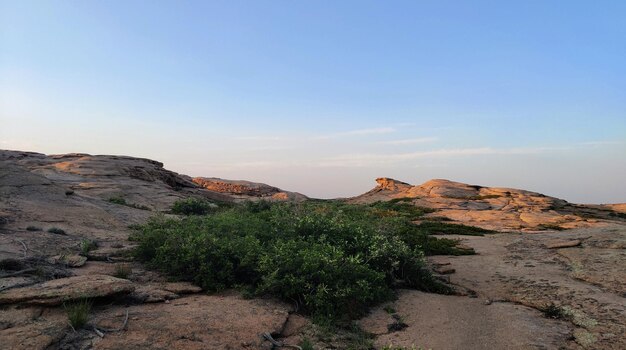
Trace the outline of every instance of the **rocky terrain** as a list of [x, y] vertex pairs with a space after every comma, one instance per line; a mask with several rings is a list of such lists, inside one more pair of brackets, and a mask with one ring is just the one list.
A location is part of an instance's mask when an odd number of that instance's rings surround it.
[[[207, 295], [198, 287], [186, 282], [172, 282], [131, 259], [130, 225], [143, 223], [152, 215], [170, 215], [171, 204], [182, 198], [194, 197], [223, 202], [235, 202], [247, 199], [306, 200], [306, 196], [262, 184], [213, 178], [193, 178], [166, 170], [160, 162], [140, 158], [78, 154], [52, 155], [14, 151], [0, 151], [0, 349], [269, 349], [273, 346], [261, 336], [264, 332], [291, 345], [312, 334], [309, 320], [293, 312], [292, 306], [273, 299], [247, 299], [232, 291]], [[417, 186], [382, 177], [371, 192], [346, 200], [355, 204], [402, 198], [418, 206], [436, 209], [430, 216], [501, 231], [485, 236], [453, 236], [477, 251], [478, 255], [429, 257], [429, 262], [442, 280], [457, 288], [457, 295], [441, 295], [405, 290], [395, 302], [378, 306], [358, 324], [375, 337], [375, 345], [419, 346], [435, 349], [626, 349], [626, 205], [577, 205], [529, 191], [466, 185], [445, 180], [433, 180]], [[74, 331], [68, 323], [65, 305], [86, 297], [95, 301], [86, 328]], [[342, 348], [341, 343], [318, 341], [315, 348]]]
[[306, 196], [299, 193], [286, 191], [280, 189], [266, 184], [252, 182], [239, 180], [228, 180], [217, 178], [196, 177], [191, 181], [208, 190], [227, 194], [239, 200], [285, 200], [298, 201], [307, 200]]
[[597, 226], [599, 219], [612, 219], [611, 215], [622, 206], [588, 206], [571, 204], [564, 200], [529, 191], [507, 188], [496, 188], [471, 185], [440, 179], [431, 180], [417, 186], [388, 178], [378, 178], [376, 187], [367, 193], [347, 200], [353, 203], [369, 203], [377, 201], [402, 198], [409, 199], [417, 206], [437, 209], [431, 216], [444, 217], [463, 224], [501, 231], [534, 231], [544, 229], [564, 229]]

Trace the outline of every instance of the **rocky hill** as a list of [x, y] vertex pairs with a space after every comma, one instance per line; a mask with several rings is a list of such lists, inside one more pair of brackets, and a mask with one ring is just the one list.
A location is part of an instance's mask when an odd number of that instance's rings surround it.
[[575, 205], [564, 200], [529, 191], [509, 188], [500, 188], [471, 185], [440, 179], [431, 180], [416, 186], [389, 178], [377, 178], [377, 187], [364, 194], [347, 200], [353, 203], [367, 203], [397, 199], [404, 199], [418, 206], [436, 209], [430, 216], [442, 217], [468, 225], [503, 231], [510, 230], [531, 231], [545, 229], [564, 229], [580, 227], [588, 227], [598, 224], [598, 219], [610, 219], [620, 207]]
[[[273, 346], [259, 335], [266, 333], [291, 345], [315, 334], [309, 320], [295, 313], [294, 307], [273, 299], [248, 299], [233, 291], [208, 295], [189, 282], [173, 282], [131, 259], [130, 225], [143, 223], [154, 215], [171, 216], [170, 207], [178, 200], [191, 197], [226, 203], [247, 200], [307, 200], [304, 195], [257, 183], [209, 178], [193, 178], [164, 169], [161, 163], [147, 159], [119, 156], [78, 154], [52, 155], [15, 151], [0, 151], [0, 349], [269, 349]], [[458, 295], [429, 294], [416, 291], [400, 291], [398, 300], [378, 307], [358, 323], [373, 336], [379, 349], [388, 344], [444, 349], [464, 348], [623, 349], [626, 345], [626, 310], [623, 291], [626, 286], [626, 205], [578, 205], [529, 191], [468, 185], [444, 180], [432, 180], [417, 186], [381, 177], [375, 189], [346, 201], [354, 203], [396, 200], [437, 210], [426, 217], [503, 231], [483, 236], [446, 235], [473, 249], [478, 255], [428, 257], [429, 265], [440, 279], [458, 290]], [[68, 324], [67, 305], [87, 297], [94, 301], [87, 327], [73, 331]], [[316, 342], [315, 349], [341, 349], [343, 343], [332, 340]], [[556, 313], [545, 318], [546, 310]]]

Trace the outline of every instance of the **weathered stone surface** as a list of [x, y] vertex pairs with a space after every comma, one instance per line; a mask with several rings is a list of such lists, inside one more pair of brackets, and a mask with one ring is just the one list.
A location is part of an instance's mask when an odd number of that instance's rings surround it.
[[[264, 332], [279, 333], [287, 319], [289, 308], [284, 304], [266, 300], [247, 300], [235, 295], [190, 295], [168, 303], [135, 305], [128, 308], [129, 314], [128, 326], [125, 332], [107, 334], [106, 338], [94, 340], [94, 349], [202, 349], [242, 349], [244, 343], [246, 349], [269, 349], [268, 343], [262, 341], [260, 335]], [[125, 315], [121, 308], [113, 308], [98, 316], [105, 326], [120, 325]]]
[[74, 268], [83, 266], [87, 262], [87, 257], [75, 254], [70, 255], [61, 255], [53, 256], [47, 260], [52, 264], [60, 264], [64, 265], [68, 267], [74, 267]]
[[0, 293], [0, 304], [22, 303], [48, 305], [58, 305], [63, 303], [64, 301], [85, 298], [91, 298], [104, 297], [128, 293], [132, 292], [135, 288], [130, 281], [105, 275], [88, 275], [84, 276], [77, 276], [53, 280], [30, 286], [11, 289]]
[[546, 247], [550, 249], [558, 249], [562, 248], [575, 247], [580, 245], [581, 244], [581, 240], [551, 240], [553, 241], [549, 241], [546, 243]]
[[173, 293], [180, 294], [187, 294], [198, 293], [202, 291], [202, 288], [191, 283], [187, 282], [171, 282], [165, 283], [161, 286], [162, 289]]
[[310, 325], [310, 321], [306, 318], [300, 315], [296, 314], [291, 314], [287, 320], [281, 332], [281, 337], [291, 337], [297, 334], [302, 331], [302, 329]]
[[228, 180], [217, 178], [195, 177], [193, 182], [206, 189], [212, 191], [227, 194], [235, 197], [239, 199], [246, 199], [253, 200], [257, 199], [274, 200], [288, 200], [301, 201], [308, 198], [300, 193], [285, 191], [280, 189], [266, 184], [239, 180]]
[[439, 179], [431, 180], [420, 185], [415, 186], [389, 178], [380, 178], [376, 180], [379, 186], [362, 195], [347, 200], [352, 203], [369, 203], [377, 201], [384, 201], [399, 198], [411, 198], [413, 205], [436, 209], [430, 216], [445, 217], [463, 224], [501, 231], [518, 230], [542, 230], [546, 227], [552, 227], [571, 228], [596, 226], [600, 224], [597, 220], [590, 217], [612, 220], [610, 212], [591, 206], [572, 205], [563, 200], [529, 191], [506, 188], [497, 188], [477, 186]]

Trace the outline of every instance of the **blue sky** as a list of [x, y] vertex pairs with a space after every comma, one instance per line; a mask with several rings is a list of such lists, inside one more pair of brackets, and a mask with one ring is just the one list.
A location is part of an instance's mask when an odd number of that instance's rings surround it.
[[626, 2], [622, 1], [375, 1], [0, 1], [0, 148], [53, 153], [77, 152], [133, 155], [161, 160], [169, 169], [195, 176], [209, 176], [260, 181], [319, 197], [353, 196], [374, 186], [373, 178], [386, 175], [416, 184], [438, 177], [484, 185], [526, 188], [578, 202], [626, 202]]

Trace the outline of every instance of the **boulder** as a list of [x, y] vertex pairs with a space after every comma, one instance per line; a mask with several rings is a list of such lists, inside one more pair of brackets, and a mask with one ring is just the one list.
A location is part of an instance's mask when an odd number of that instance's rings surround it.
[[0, 293], [0, 304], [8, 304], [21, 303], [47, 305], [59, 305], [66, 301], [87, 298], [98, 298], [130, 293], [135, 289], [130, 281], [105, 275], [87, 275], [83, 276], [75, 276], [53, 280], [30, 286], [11, 289]]

